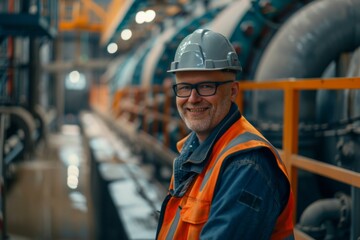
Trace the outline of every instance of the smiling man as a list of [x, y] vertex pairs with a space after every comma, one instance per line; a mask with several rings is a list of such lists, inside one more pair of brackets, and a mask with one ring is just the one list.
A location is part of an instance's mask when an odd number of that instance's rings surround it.
[[238, 91], [238, 86], [236, 81], [236, 71], [242, 71], [237, 54], [227, 38], [220, 34], [209, 30], [199, 29], [189, 35], [180, 43], [169, 71], [175, 73], [176, 82], [173, 86], [178, 111], [185, 124], [192, 132], [178, 143], [179, 156], [174, 160], [174, 169], [168, 192], [161, 209], [157, 235], [158, 239], [294, 239], [292, 218], [294, 204], [291, 190], [285, 167], [275, 149], [241, 114], [235, 102]]
[[[235, 75], [232, 73], [217, 71], [204, 71], [200, 72], [188, 71], [186, 72], [180, 72], [176, 74], [177, 79], [177, 83], [174, 87], [175, 92], [178, 96], [176, 100], [179, 113], [189, 129], [197, 133], [197, 136], [202, 143], [211, 132], [220, 122], [230, 110], [231, 103], [235, 100], [237, 89], [235, 81]], [[192, 83], [195, 87], [196, 91], [192, 91], [191, 89]], [[206, 101], [203, 101], [203, 94], [210, 96], [206, 96]]]

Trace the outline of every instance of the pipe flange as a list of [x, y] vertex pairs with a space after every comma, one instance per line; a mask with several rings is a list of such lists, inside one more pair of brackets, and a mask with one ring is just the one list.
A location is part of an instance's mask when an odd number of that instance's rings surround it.
[[350, 224], [351, 214], [351, 199], [348, 195], [339, 192], [335, 194], [335, 198], [339, 199], [341, 205], [340, 210], [340, 215], [338, 225], [339, 228], [342, 228], [349, 225]]

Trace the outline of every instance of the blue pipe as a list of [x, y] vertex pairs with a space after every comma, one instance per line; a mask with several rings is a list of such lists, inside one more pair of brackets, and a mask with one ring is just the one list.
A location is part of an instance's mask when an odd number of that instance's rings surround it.
[[[282, 27], [272, 39], [259, 64], [255, 76], [255, 80], [260, 82], [265, 81], [284, 78], [311, 78], [320, 77], [328, 65], [342, 53], [354, 51], [360, 44], [360, 1], [350, 0], [320, 0], [310, 3], [292, 16]], [[270, 119], [278, 122], [282, 122], [282, 96], [277, 92], [266, 94], [256, 95], [255, 106], [262, 108], [256, 114], [255, 118], [264, 119]], [[310, 91], [301, 94], [301, 101], [300, 120], [307, 121], [314, 121], [315, 117], [315, 111], [314, 107], [315, 97], [315, 93]]]

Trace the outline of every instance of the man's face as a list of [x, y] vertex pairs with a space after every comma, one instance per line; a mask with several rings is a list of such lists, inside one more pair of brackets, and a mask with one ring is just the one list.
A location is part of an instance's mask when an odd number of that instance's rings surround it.
[[[211, 132], [227, 114], [230, 108], [232, 101], [235, 101], [238, 90], [237, 84], [234, 82], [217, 86], [216, 94], [212, 96], [200, 96], [195, 89], [192, 89], [190, 96], [185, 98], [176, 97], [177, 108], [181, 117], [184, 121], [188, 128], [196, 133], [200, 141], [204, 141], [208, 137]], [[222, 82], [229, 80], [235, 80], [235, 77], [233, 73], [218, 71], [191, 71], [187, 72], [176, 72], [176, 84], [183, 83], [195, 84], [201, 82], [207, 81]]]

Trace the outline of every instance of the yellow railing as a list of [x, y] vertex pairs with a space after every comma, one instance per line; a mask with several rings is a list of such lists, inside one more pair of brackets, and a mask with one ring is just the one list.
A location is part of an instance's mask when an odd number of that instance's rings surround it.
[[[298, 169], [305, 170], [352, 186], [360, 188], [360, 173], [342, 168], [298, 155], [298, 139], [299, 111], [299, 95], [301, 90], [332, 90], [355, 89], [360, 89], [360, 78], [338, 78], [334, 79], [315, 79], [278, 81], [264, 82], [239, 82], [240, 93], [237, 100], [240, 110], [243, 110], [244, 92], [249, 90], [253, 91], [270, 90], [282, 90], [284, 93], [283, 124], [284, 122], [282, 144], [283, 148], [281, 152], [284, 163], [287, 167], [291, 182], [293, 191], [295, 198], [295, 202], [297, 199]], [[301, 234], [296, 231], [296, 239], [310, 239]]]

